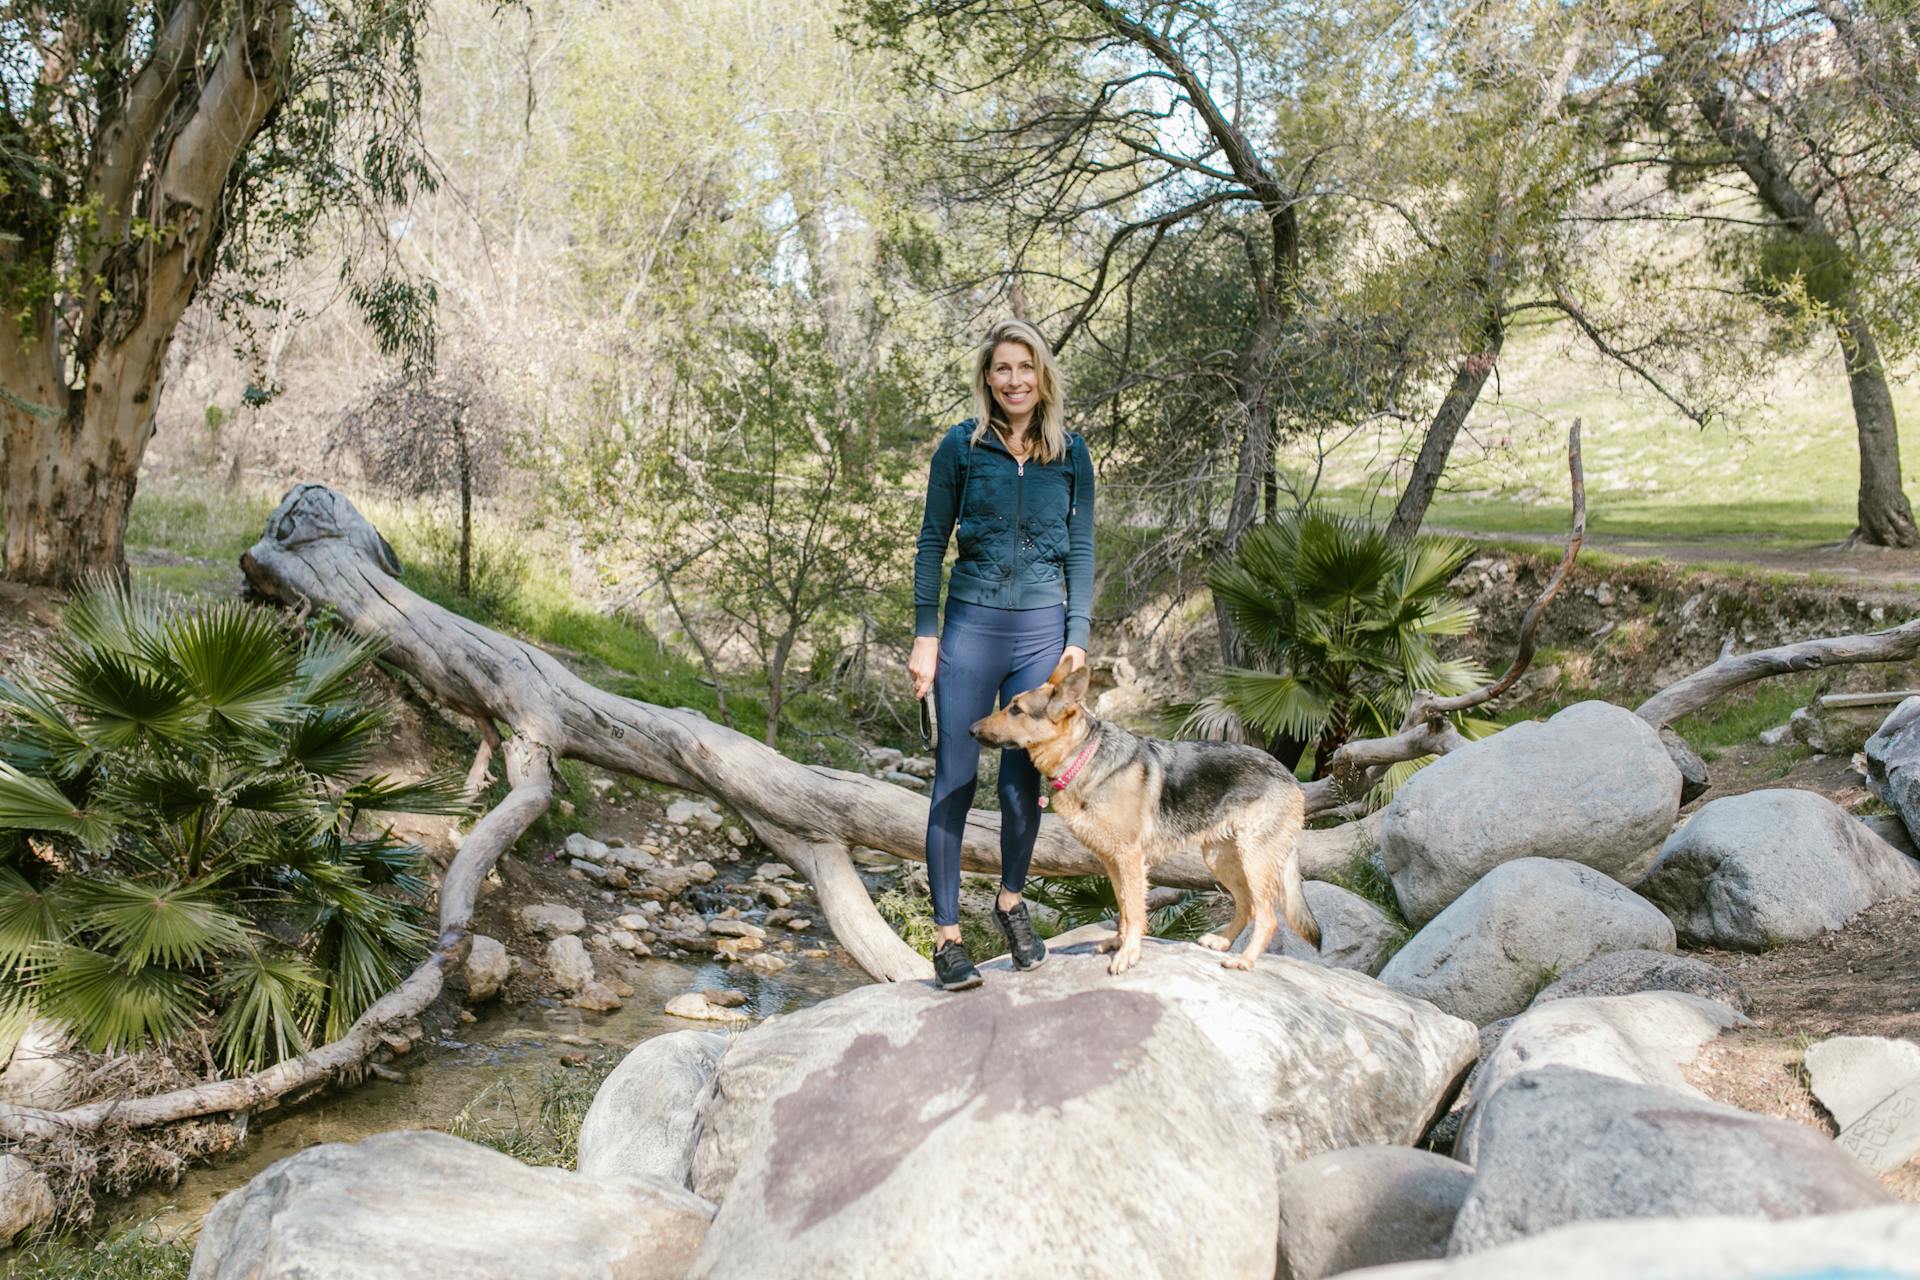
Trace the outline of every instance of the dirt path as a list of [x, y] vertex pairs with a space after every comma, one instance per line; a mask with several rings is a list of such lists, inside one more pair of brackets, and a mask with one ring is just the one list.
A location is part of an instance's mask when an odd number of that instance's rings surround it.
[[[1839, 581], [1867, 588], [1903, 591], [1920, 587], [1920, 549], [1849, 548], [1839, 544], [1823, 544], [1785, 550], [1735, 536], [1713, 541], [1671, 541], [1632, 535], [1589, 533], [1585, 549], [1633, 559], [1655, 560], [1698, 568], [1746, 566], [1766, 572]], [[1478, 541], [1564, 546], [1565, 534], [1488, 533], [1435, 527], [1428, 531]]]

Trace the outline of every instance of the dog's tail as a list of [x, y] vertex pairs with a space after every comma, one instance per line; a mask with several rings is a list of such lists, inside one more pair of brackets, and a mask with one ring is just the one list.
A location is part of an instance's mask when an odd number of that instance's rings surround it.
[[1321, 929], [1304, 895], [1303, 879], [1299, 870], [1297, 855], [1287, 857], [1282, 876], [1281, 908], [1286, 922], [1295, 933], [1318, 951], [1322, 943]]

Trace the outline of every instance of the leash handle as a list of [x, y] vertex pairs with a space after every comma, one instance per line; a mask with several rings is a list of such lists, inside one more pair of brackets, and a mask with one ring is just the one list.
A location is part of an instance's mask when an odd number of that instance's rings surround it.
[[921, 697], [918, 701], [919, 708], [920, 732], [924, 749], [931, 749], [933, 742], [933, 725], [931, 709], [927, 697]]

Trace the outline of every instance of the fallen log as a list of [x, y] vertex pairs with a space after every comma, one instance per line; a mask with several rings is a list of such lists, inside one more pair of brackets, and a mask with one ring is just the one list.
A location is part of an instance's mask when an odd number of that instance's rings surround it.
[[[865, 775], [797, 762], [690, 709], [660, 707], [597, 689], [538, 648], [451, 612], [413, 593], [394, 576], [390, 548], [346, 497], [311, 483], [291, 490], [241, 564], [252, 587], [261, 596], [295, 607], [330, 607], [353, 631], [382, 641], [384, 659], [411, 674], [430, 695], [485, 723], [502, 722], [516, 735], [565, 757], [713, 797], [733, 809], [763, 843], [814, 885], [829, 926], [861, 967], [882, 981], [929, 977], [932, 968], [881, 919], [853, 865], [850, 848], [861, 846], [924, 861], [926, 797]], [[1030, 869], [1037, 875], [1102, 874], [1099, 861], [1050, 814], [1043, 821]], [[998, 873], [999, 814], [977, 810], [970, 813], [963, 840], [962, 866], [977, 873]], [[1303, 869], [1322, 878], [1345, 870], [1363, 833], [1311, 832], [1303, 847]], [[1176, 887], [1209, 888], [1215, 883], [1197, 854], [1189, 852], [1154, 868], [1155, 882]]]
[[1750, 682], [1779, 675], [1823, 670], [1832, 665], [1908, 661], [1920, 656], [1920, 618], [1895, 627], [1865, 634], [1810, 640], [1737, 655], [1731, 654], [1663, 689], [1636, 708], [1636, 713], [1657, 730], [1701, 709], [1733, 689]]

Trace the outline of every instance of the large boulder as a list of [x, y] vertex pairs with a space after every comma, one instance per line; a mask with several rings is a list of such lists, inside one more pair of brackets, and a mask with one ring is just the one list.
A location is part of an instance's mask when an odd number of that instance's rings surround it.
[[1557, 1000], [1581, 997], [1620, 996], [1646, 991], [1670, 991], [1702, 997], [1744, 1012], [1747, 1007], [1747, 995], [1738, 981], [1727, 972], [1696, 957], [1645, 950], [1609, 952], [1584, 963], [1543, 989], [1532, 1001], [1533, 1008]]
[[1641, 1280], [1767, 1280], [1855, 1277], [1865, 1280], [1912, 1275], [1913, 1259], [1920, 1254], [1920, 1207], [1902, 1206], [1858, 1211], [1826, 1217], [1768, 1221], [1726, 1216], [1587, 1223], [1559, 1228], [1510, 1245], [1445, 1262], [1405, 1264], [1353, 1272], [1346, 1280]]
[[1741, 1111], [1669, 1088], [1626, 1081], [1560, 1065], [1531, 1070], [1494, 1091], [1480, 1109], [1474, 1181], [1457, 1217], [1449, 1253], [1475, 1253], [1578, 1221], [1728, 1214], [1777, 1219], [1871, 1207], [1890, 1202], [1891, 1197], [1865, 1169], [1813, 1128]]
[[1360, 975], [1266, 956], [1250, 974], [1223, 970], [1215, 953], [1148, 939], [1140, 965], [1116, 979], [1088, 943], [1057, 945], [1044, 968], [1020, 975], [990, 964], [983, 989], [955, 996], [921, 983], [869, 986], [770, 1022], [735, 1039], [721, 1062], [694, 1160], [693, 1188], [722, 1204], [695, 1276], [976, 1276], [984, 1274], [1267, 1274], [1275, 1261], [1278, 1168], [1341, 1146], [1412, 1142], [1443, 1103], [1475, 1051], [1473, 1028]]
[[192, 1280], [303, 1280], [307, 1277], [353, 1276], [357, 1280], [412, 1280], [417, 1276], [678, 1279], [684, 1276], [707, 1228], [713, 1206], [686, 1192], [636, 1180], [601, 1181], [558, 1169], [528, 1167], [498, 1152], [441, 1133], [420, 1131], [379, 1134], [355, 1144], [323, 1144], [283, 1159], [219, 1201], [204, 1221], [191, 1267]]
[[1684, 1070], [1701, 1048], [1724, 1030], [1747, 1022], [1738, 1012], [1719, 1002], [1674, 992], [1642, 992], [1631, 995], [1564, 999], [1536, 1005], [1512, 1020], [1474, 1073], [1466, 1116], [1454, 1150], [1460, 1159], [1476, 1163], [1478, 1126], [1485, 1100], [1526, 1073], [1550, 1066], [1568, 1067], [1619, 1080], [1666, 1087], [1704, 1099], [1686, 1080]]
[[48, 1178], [24, 1157], [0, 1151], [0, 1250], [4, 1250], [15, 1238], [37, 1231], [51, 1223], [58, 1211]]
[[1288, 1169], [1280, 1179], [1280, 1252], [1274, 1280], [1319, 1280], [1361, 1267], [1444, 1257], [1457, 1211], [1472, 1182], [1473, 1172], [1468, 1166], [1429, 1152], [1398, 1146], [1365, 1146], [1321, 1154]]
[[1674, 929], [1660, 911], [1608, 876], [1576, 862], [1523, 857], [1500, 865], [1412, 937], [1379, 974], [1381, 981], [1480, 1025], [1520, 1012], [1545, 984], [1605, 952], [1634, 949], [1673, 950]]
[[1652, 727], [1632, 712], [1605, 702], [1591, 701], [1569, 707], [1544, 722], [1523, 722], [1441, 757], [1402, 786], [1384, 812], [1380, 829], [1381, 856], [1407, 919], [1417, 927], [1432, 919], [1497, 866], [1525, 857], [1577, 861], [1629, 884], [1640, 877], [1671, 828], [1679, 808], [1683, 776]]
[[38, 1017], [25, 1025], [0, 1071], [0, 1103], [58, 1111], [79, 1099], [85, 1087], [85, 1072], [76, 1053], [76, 1041], [70, 1027], [64, 1022]]
[[1895, 811], [1910, 833], [1920, 829], [1920, 728], [1920, 695], [1904, 699], [1885, 719], [1863, 747], [1869, 785]]
[[1839, 928], [1861, 910], [1887, 898], [1920, 891], [1920, 867], [1883, 841], [1827, 798], [1808, 790], [1768, 789], [1711, 801], [1665, 843], [1659, 858], [1638, 889], [1670, 916], [1682, 942], [1755, 951]]
[[1304, 883], [1305, 898], [1323, 932], [1319, 949], [1314, 948], [1283, 925], [1268, 948], [1268, 952], [1307, 962], [1376, 975], [1406, 938], [1406, 931], [1369, 900], [1329, 882], [1310, 880]]
[[1809, 1047], [1803, 1058], [1811, 1089], [1839, 1126], [1838, 1144], [1875, 1171], [1884, 1172], [1898, 1168], [1920, 1153], [1920, 1042], [1884, 1037], [1834, 1036]]
[[629, 1053], [601, 1085], [579, 1130], [576, 1167], [580, 1174], [602, 1179], [638, 1176], [681, 1188], [688, 1184], [694, 1146], [718, 1061], [728, 1042], [724, 1035], [709, 1032], [679, 1031], [651, 1037]]

